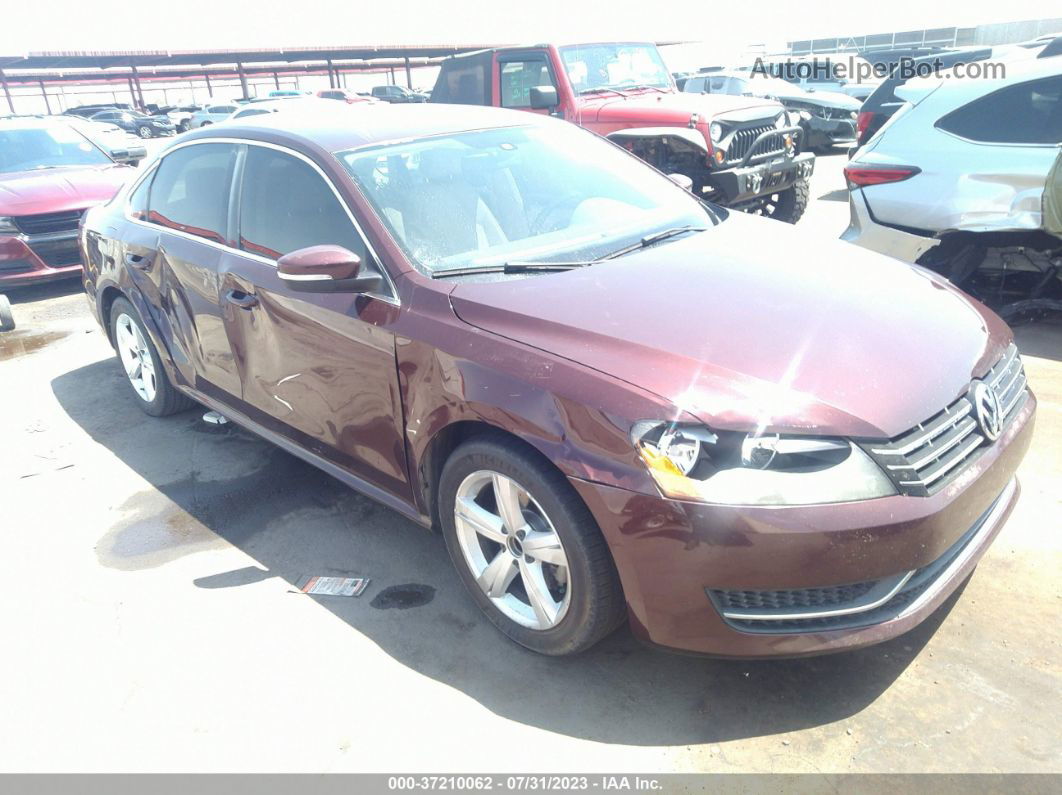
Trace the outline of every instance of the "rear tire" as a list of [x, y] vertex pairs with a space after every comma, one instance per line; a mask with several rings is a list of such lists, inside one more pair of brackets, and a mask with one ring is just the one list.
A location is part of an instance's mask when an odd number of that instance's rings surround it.
[[138, 404], [145, 413], [158, 417], [174, 414], [191, 408], [195, 403], [175, 388], [169, 380], [157, 351], [138, 314], [130, 302], [123, 297], [115, 300], [111, 308], [109, 321], [112, 339]]
[[13, 330], [16, 326], [11, 306], [8, 298], [4, 295], [0, 295], [0, 332], [5, 332]]
[[[574, 654], [588, 649], [616, 629], [626, 616], [626, 606], [619, 579], [607, 544], [585, 504], [560, 472], [518, 441], [500, 434], [471, 439], [456, 449], [445, 464], [439, 483], [439, 509], [444, 538], [452, 561], [472, 597], [495, 626], [514, 641], [534, 651], [555, 656]], [[505, 511], [501, 494], [512, 488], [516, 511]], [[463, 508], [461, 518], [457, 514], [458, 498]], [[487, 571], [493, 567], [500, 572], [500, 578]], [[511, 530], [523, 521], [522, 530]]]

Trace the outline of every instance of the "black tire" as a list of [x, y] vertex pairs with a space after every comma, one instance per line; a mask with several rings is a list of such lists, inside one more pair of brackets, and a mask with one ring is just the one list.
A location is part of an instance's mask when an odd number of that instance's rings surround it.
[[155, 376], [155, 394], [152, 400], [147, 400], [131, 386], [132, 393], [138, 404], [146, 414], [157, 417], [166, 416], [187, 410], [195, 405], [193, 401], [175, 388], [169, 380], [158, 353], [137, 312], [130, 302], [123, 297], [115, 300], [110, 310], [109, 323], [112, 338], [117, 348], [117, 328], [120, 317], [127, 316], [139, 330], [152, 360]]
[[151, 138], [153, 134], [151, 128], [147, 125], [139, 125], [137, 132], [140, 138], [144, 139]]
[[[588, 649], [616, 629], [626, 617], [626, 605], [619, 579], [607, 544], [589, 510], [564, 477], [535, 451], [518, 441], [502, 434], [491, 434], [473, 439], [459, 446], [446, 461], [439, 483], [439, 508], [443, 534], [451, 559], [470, 594], [491, 621], [512, 640], [536, 652], [554, 656], [574, 654]], [[498, 472], [518, 482], [544, 510], [561, 540], [568, 562], [570, 602], [563, 618], [551, 629], [536, 630], [521, 625], [501, 612], [477, 584], [458, 542], [454, 510], [458, 488], [467, 476], [480, 470]]]
[[0, 332], [5, 332], [13, 330], [16, 326], [10, 302], [6, 296], [0, 294]]
[[778, 194], [765, 210], [763, 214], [773, 219], [787, 223], [794, 224], [802, 217], [808, 205], [810, 197], [810, 183], [808, 178], [800, 178], [794, 185]]
[[178, 133], [183, 133], [189, 130], [189, 124], [187, 120], [185, 120], [178, 123], [177, 128]]

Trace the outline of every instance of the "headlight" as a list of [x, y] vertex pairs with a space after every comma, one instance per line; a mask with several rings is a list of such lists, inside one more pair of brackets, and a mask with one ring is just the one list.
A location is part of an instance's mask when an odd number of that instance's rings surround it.
[[636, 424], [631, 433], [632, 440], [660, 490], [668, 497], [719, 504], [742, 505], [798, 505], [855, 501], [887, 496], [898, 493], [887, 476], [859, 447], [844, 439], [836, 438], [748, 434], [729, 431], [713, 432], [703, 425], [645, 421]]
[[812, 119], [812, 114], [805, 110], [800, 110], [800, 118], [806, 121]]
[[13, 233], [17, 234], [20, 230], [16, 227], [12, 218], [0, 216], [0, 233]]
[[717, 122], [713, 122], [709, 128], [710, 136], [713, 143], [717, 143], [723, 138], [723, 130], [722, 125]]
[[782, 113], [776, 118], [774, 126], [778, 129], [782, 129], [788, 126], [788, 120], [786, 114]]

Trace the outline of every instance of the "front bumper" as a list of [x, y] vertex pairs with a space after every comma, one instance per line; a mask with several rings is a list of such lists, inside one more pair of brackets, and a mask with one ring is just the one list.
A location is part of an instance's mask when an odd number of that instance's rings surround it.
[[80, 275], [82, 269], [76, 231], [43, 235], [0, 235], [0, 287], [20, 286]]
[[713, 186], [724, 194], [724, 203], [731, 205], [786, 190], [800, 179], [809, 179], [814, 169], [815, 156], [808, 151], [791, 157], [783, 156], [769, 161], [712, 172], [711, 179]]
[[[577, 479], [571, 481], [593, 513], [611, 549], [623, 585], [634, 632], [648, 642], [673, 649], [727, 657], [801, 656], [853, 649], [881, 642], [913, 629], [943, 603], [967, 577], [1004, 524], [1020, 493], [1014, 474], [1031, 440], [1036, 401], [1033, 394], [1001, 438], [972, 464], [963, 477], [931, 497], [894, 496], [860, 502], [795, 507], [763, 507], [708, 505], [645, 495]], [[893, 595], [856, 620], [751, 624], [725, 617], [719, 594], [817, 590], [876, 581], [895, 582], [911, 571], [911, 589]]]

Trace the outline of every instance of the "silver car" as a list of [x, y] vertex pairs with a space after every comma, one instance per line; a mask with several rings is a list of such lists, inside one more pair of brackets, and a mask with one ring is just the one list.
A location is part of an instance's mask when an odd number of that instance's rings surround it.
[[227, 119], [242, 106], [234, 102], [224, 103], [210, 104], [193, 113], [188, 120], [187, 125], [187, 129], [193, 129], [223, 121]]
[[950, 74], [912, 80], [895, 91], [905, 104], [873, 138], [857, 151], [845, 170], [850, 192], [851, 222], [842, 239], [904, 260], [927, 265], [987, 302], [1001, 305], [1017, 299], [1041, 281], [1048, 288], [1053, 265], [1062, 249], [1062, 240], [1044, 230], [1042, 205], [1046, 179], [1062, 144], [1062, 56], [1004, 63], [1005, 75], [989, 79], [958, 78]]

